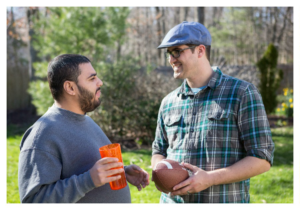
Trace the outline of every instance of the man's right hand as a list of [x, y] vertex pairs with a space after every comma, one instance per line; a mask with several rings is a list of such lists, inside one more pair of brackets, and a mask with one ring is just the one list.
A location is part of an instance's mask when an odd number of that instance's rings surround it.
[[[123, 167], [123, 163], [119, 162], [118, 163], [118, 158], [106, 157], [107, 158], [103, 158], [97, 161], [94, 165], [89, 171], [93, 182], [96, 187], [98, 187], [110, 182], [115, 181], [121, 178], [121, 175], [110, 177], [108, 176], [114, 175], [120, 173], [124, 171]], [[121, 167], [123, 168], [115, 169], [111, 169], [114, 168], [118, 168], [116, 167]]]
[[[163, 157], [165, 156], [158, 154], [154, 154], [156, 155], [153, 155], [151, 160], [152, 170], [154, 170], [156, 166], [157, 163], [166, 158], [167, 157]], [[168, 192], [164, 191], [161, 189], [155, 184], [156, 188], [160, 191], [165, 193], [168, 194]], [[153, 177], [151, 179], [153, 182]]]

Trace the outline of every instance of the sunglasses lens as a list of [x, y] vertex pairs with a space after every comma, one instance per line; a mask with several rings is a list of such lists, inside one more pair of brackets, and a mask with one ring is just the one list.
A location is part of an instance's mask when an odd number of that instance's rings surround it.
[[180, 56], [180, 52], [178, 50], [174, 50], [173, 52], [172, 50], [172, 54], [174, 58], [178, 58]]
[[178, 58], [180, 55], [180, 51], [178, 50], [174, 50], [170, 52], [165, 52], [165, 55], [167, 59], [170, 59], [171, 54], [173, 58]]

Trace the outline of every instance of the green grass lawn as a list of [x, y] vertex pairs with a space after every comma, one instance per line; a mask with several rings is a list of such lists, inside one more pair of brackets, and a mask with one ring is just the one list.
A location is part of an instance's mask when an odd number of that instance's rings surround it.
[[[293, 127], [286, 127], [284, 128], [280, 128], [272, 129], [272, 134], [275, 145], [275, 153], [274, 164], [270, 171], [261, 175], [251, 178], [250, 191], [251, 203], [293, 203]], [[7, 203], [20, 203], [18, 188], [18, 166], [19, 146], [24, 130], [13, 126], [9, 126], [7, 131], [8, 135], [7, 140]], [[145, 169], [150, 175], [151, 180], [151, 169], [150, 165], [151, 154], [151, 150], [143, 150], [127, 151], [122, 151], [123, 160], [125, 165], [135, 164]], [[151, 181], [149, 186], [139, 192], [135, 187], [129, 184], [132, 199], [132, 203], [159, 203], [160, 193]]]
[[273, 165], [270, 170], [266, 173], [262, 174], [251, 179], [250, 184], [250, 196], [251, 203], [293, 203], [293, 127], [284, 127], [282, 128], [272, 129], [272, 138], [275, 144], [275, 148], [274, 161]]

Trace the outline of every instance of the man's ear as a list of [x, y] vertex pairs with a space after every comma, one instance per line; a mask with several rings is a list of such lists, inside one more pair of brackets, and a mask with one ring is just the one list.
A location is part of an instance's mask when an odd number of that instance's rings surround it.
[[73, 96], [77, 93], [75, 93], [76, 86], [75, 82], [71, 81], [65, 81], [63, 86], [66, 93]]
[[199, 58], [203, 56], [204, 54], [205, 56], [206, 50], [205, 52], [206, 48], [204, 45], [199, 45], [199, 48], [197, 50], [198, 56]]

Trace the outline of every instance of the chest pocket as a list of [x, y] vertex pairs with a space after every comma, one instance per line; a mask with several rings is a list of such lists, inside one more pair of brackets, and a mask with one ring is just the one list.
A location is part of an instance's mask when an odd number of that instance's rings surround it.
[[174, 125], [178, 125], [180, 123], [182, 116], [183, 115], [172, 115], [169, 117], [167, 117], [165, 122], [166, 126], [170, 127]]
[[229, 112], [223, 109], [219, 106], [215, 106], [215, 108], [211, 109], [207, 116], [209, 117], [207, 118], [211, 121], [217, 120], [217, 121], [221, 120], [225, 120], [228, 119], [229, 113]]
[[185, 127], [183, 118], [181, 114], [180, 115], [176, 115], [172, 114], [174, 115], [167, 116], [165, 120], [165, 128], [168, 139], [169, 147], [173, 149], [175, 147], [179, 146], [180, 139], [182, 138], [183, 132], [184, 127]]
[[227, 141], [226, 145], [227, 145], [231, 148], [238, 148], [239, 146], [238, 135], [238, 128], [236, 118], [234, 113], [227, 109], [226, 110], [217, 104], [215, 104], [213, 109], [211, 109], [207, 116], [208, 120], [208, 126], [206, 138], [207, 147], [211, 147], [218, 148], [220, 149], [224, 147], [225, 141]]

